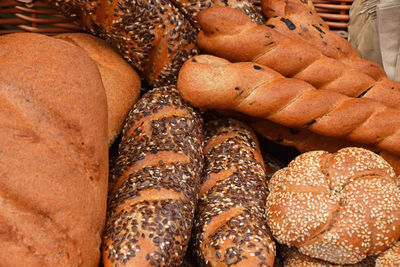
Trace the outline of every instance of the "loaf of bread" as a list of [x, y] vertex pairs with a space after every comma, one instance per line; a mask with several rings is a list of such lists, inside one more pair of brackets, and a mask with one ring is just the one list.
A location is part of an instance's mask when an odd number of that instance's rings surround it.
[[114, 167], [111, 171], [111, 191], [109, 197], [106, 226], [103, 241], [103, 256], [104, 266], [115, 266], [119, 265], [136, 266], [177, 266], [181, 264], [187, 248], [194, 217], [195, 207], [199, 190], [202, 166], [203, 132], [202, 120], [198, 113], [182, 101], [174, 86], [156, 88], [148, 92], [137, 102], [129, 113], [123, 129], [123, 135], [118, 151], [118, 157]]
[[387, 78], [386, 73], [377, 63], [362, 59], [355, 48], [346, 40], [334, 32], [330, 31], [328, 26], [321, 18], [316, 11], [311, 0], [289, 0], [285, 1], [277, 0], [262, 0], [262, 9], [265, 16], [269, 18], [266, 24], [268, 26], [292, 39], [304, 41], [318, 49], [324, 55], [328, 57], [338, 59], [352, 68], [365, 73], [376, 80]]
[[320, 135], [345, 138], [350, 141], [374, 145], [378, 148], [400, 156], [400, 110], [391, 108], [367, 98], [353, 98], [328, 90], [318, 90], [309, 84], [301, 80], [292, 78], [286, 78], [265, 66], [249, 62], [231, 63], [224, 59], [208, 55], [199, 55], [185, 62], [179, 73], [178, 88], [183, 98], [194, 106], [203, 109], [213, 109], [237, 111], [250, 116], [266, 119], [287, 127], [300, 128], [305, 128]]
[[398, 107], [400, 102], [400, 82], [383, 79], [378, 82], [366, 74], [353, 69], [336, 59], [326, 57], [313, 46], [299, 40], [293, 40], [267, 26], [254, 24], [240, 11], [224, 7], [213, 7], [202, 11], [199, 15], [199, 20], [202, 30], [198, 35], [197, 40], [198, 46], [207, 53], [222, 57], [234, 62], [243, 61], [252, 61], [271, 68], [285, 76], [301, 79], [311, 84], [316, 88], [330, 90], [354, 97], [380, 98], [382, 102], [389, 106]]
[[276, 172], [268, 184], [269, 194], [267, 200], [267, 219], [273, 235], [280, 243], [298, 248], [300, 252], [308, 256], [338, 264], [355, 264], [369, 256], [376, 255], [392, 246], [400, 237], [400, 191], [397, 177], [389, 164], [373, 152], [360, 148], [349, 147], [340, 150], [333, 154], [323, 151], [313, 151], [302, 154], [294, 159], [287, 167]]
[[105, 93], [97, 66], [82, 50], [65, 42], [43, 35], [31, 33], [18, 33], [0, 36], [0, 197], [1, 201], [0, 224], [0, 266], [99, 266], [101, 235], [105, 223], [107, 194], [108, 162], [107, 105]]
[[393, 267], [400, 266], [400, 241], [397, 241], [393, 247], [392, 247], [380, 254], [376, 260], [376, 264], [375, 267]]
[[204, 174], [202, 178], [193, 234], [192, 238], [194, 251], [200, 266], [273, 266], [275, 255], [275, 246], [268, 228], [265, 217], [265, 206], [267, 194], [267, 182], [263, 160], [256, 136], [250, 128], [237, 120], [229, 119], [222, 119], [207, 122], [205, 129], [205, 138], [204, 157], [205, 163]]
[[83, 33], [64, 33], [54, 37], [66, 41], [81, 48], [95, 61], [100, 72], [107, 98], [108, 110], [109, 147], [111, 146], [122, 130], [123, 123], [127, 114], [139, 97], [141, 85], [141, 81], [139, 76], [133, 68], [109, 45], [103, 40], [92, 35]]
[[291, 248], [287, 254], [285, 255], [285, 259], [283, 265], [285, 267], [375, 267], [375, 258], [377, 257], [370, 256], [358, 263], [354, 264], [335, 264], [331, 263], [304, 255], [298, 252], [297, 249]]

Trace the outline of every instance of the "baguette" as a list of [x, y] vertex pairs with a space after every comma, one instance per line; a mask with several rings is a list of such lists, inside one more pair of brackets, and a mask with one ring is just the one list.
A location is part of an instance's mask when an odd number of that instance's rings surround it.
[[103, 258], [105, 266], [117, 265], [138, 266], [177, 266], [181, 264], [186, 251], [194, 216], [195, 207], [200, 184], [200, 173], [202, 169], [202, 159], [203, 131], [202, 120], [198, 113], [182, 101], [174, 86], [156, 88], [143, 96], [130, 112], [123, 128], [123, 134], [114, 168], [111, 171], [111, 184], [112, 188], [110, 192], [106, 226], [103, 241]]
[[264, 66], [249, 62], [231, 63], [224, 59], [206, 55], [199, 55], [186, 62], [180, 70], [178, 82], [178, 89], [183, 98], [194, 106], [203, 109], [213, 109], [237, 111], [250, 116], [263, 118], [287, 127], [300, 128], [306, 128], [315, 133], [326, 136], [341, 137], [354, 142], [369, 144], [400, 156], [400, 110], [391, 108], [367, 98], [353, 98], [334, 92], [326, 90], [318, 90], [309, 84], [301, 80], [284, 77], [278, 73]]
[[321, 18], [315, 9], [311, 0], [306, 1], [298, 0], [289, 0], [285, 1], [277, 0], [262, 0], [261, 4], [264, 15], [268, 18], [267, 25], [274, 28], [277, 31], [287, 36], [292, 39], [304, 41], [316, 48], [324, 55], [328, 57], [340, 60], [345, 64], [361, 72], [365, 73], [376, 80], [387, 78], [385, 72], [377, 63], [362, 59], [355, 48], [346, 40], [336, 33], [329, 30], [328, 26]]
[[241, 122], [231, 119], [221, 119], [208, 122], [206, 126], [206, 142], [204, 150], [205, 162], [205, 168], [201, 186], [193, 234], [193, 248], [198, 261], [201, 266], [229, 266], [234, 264], [238, 266], [272, 266], [275, 258], [275, 246], [265, 221], [265, 207], [267, 191], [265, 168], [256, 136], [250, 128]]
[[252, 23], [242, 12], [224, 7], [214, 7], [201, 11], [198, 19], [203, 31], [198, 34], [197, 41], [199, 47], [206, 52], [235, 62], [242, 61], [252, 61], [271, 68], [285, 76], [301, 79], [311, 84], [316, 88], [334, 91], [354, 97], [380, 98], [383, 104], [398, 108], [400, 101], [400, 83], [384, 79], [376, 81], [366, 74], [350, 68], [338, 60], [324, 56], [321, 52], [307, 43], [291, 39], [269, 27]]

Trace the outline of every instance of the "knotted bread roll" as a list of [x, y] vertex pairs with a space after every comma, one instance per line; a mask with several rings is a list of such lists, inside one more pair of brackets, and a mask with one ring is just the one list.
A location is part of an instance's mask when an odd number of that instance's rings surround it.
[[270, 181], [268, 186], [270, 193], [267, 200], [267, 219], [273, 235], [280, 243], [297, 247], [301, 253], [316, 258], [338, 264], [355, 264], [371, 255], [376, 255], [392, 246], [400, 238], [400, 192], [398, 181], [392, 167], [376, 154], [365, 149], [349, 147], [332, 154], [322, 151], [315, 151], [302, 154], [293, 160], [287, 167], [276, 172]]

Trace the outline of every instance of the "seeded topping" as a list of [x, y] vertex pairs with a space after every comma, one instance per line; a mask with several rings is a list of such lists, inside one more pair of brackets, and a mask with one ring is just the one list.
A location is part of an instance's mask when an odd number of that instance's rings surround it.
[[[260, 153], [256, 138], [252, 132], [241, 123], [234, 120], [217, 120], [208, 122], [206, 129], [206, 142], [205, 167], [202, 184], [207, 187], [205, 193], [201, 195], [198, 205], [194, 229], [194, 236], [193, 241], [194, 253], [203, 264], [208, 265], [211, 261], [229, 266], [235, 264], [249, 264], [253, 266], [272, 266], [275, 255], [275, 246], [271, 238], [265, 217], [265, 203], [267, 195], [267, 190], [265, 174], [262, 158], [255, 155]], [[208, 149], [208, 144], [213, 144], [212, 148]], [[210, 179], [214, 179], [212, 186], [211, 182]]]
[[[114, 187], [110, 191], [106, 225], [104, 233], [103, 260], [113, 265], [124, 264], [136, 265], [141, 261], [153, 266], [176, 266], [181, 262], [186, 251], [193, 221], [195, 208], [200, 185], [200, 173], [202, 169], [202, 156], [203, 142], [202, 119], [193, 109], [185, 104], [177, 93], [173, 85], [152, 90], [143, 96], [130, 112], [125, 124], [115, 166], [111, 171], [111, 183]], [[167, 117], [158, 116], [165, 108]], [[173, 115], [171, 109], [175, 109], [181, 116]]]
[[375, 267], [383, 267], [400, 266], [400, 241], [399, 241], [392, 247], [384, 252], [377, 258]]
[[274, 236], [279, 242], [291, 246], [296, 246], [301, 253], [316, 258], [338, 264], [355, 264], [370, 255], [376, 255], [394, 244], [400, 238], [400, 192], [394, 172], [391, 166], [376, 154], [367, 150], [359, 148], [344, 148], [333, 154], [321, 151], [315, 151], [302, 154], [289, 164], [287, 168], [282, 169], [273, 175], [269, 184], [270, 193], [267, 200], [267, 217], [269, 225]]

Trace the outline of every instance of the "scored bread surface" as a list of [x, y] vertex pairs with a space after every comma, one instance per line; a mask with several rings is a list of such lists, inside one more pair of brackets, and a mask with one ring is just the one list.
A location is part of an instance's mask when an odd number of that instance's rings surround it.
[[115, 166], [111, 172], [111, 181], [112, 187], [109, 198], [108, 217], [104, 236], [103, 255], [105, 266], [109, 266], [117, 264], [132, 266], [138, 266], [142, 264], [156, 266], [177, 266], [182, 262], [189, 240], [200, 181], [200, 173], [202, 166], [202, 147], [203, 143], [202, 120], [198, 113], [184, 103], [174, 87], [170, 86], [154, 89], [143, 96], [130, 112], [126, 121]]

